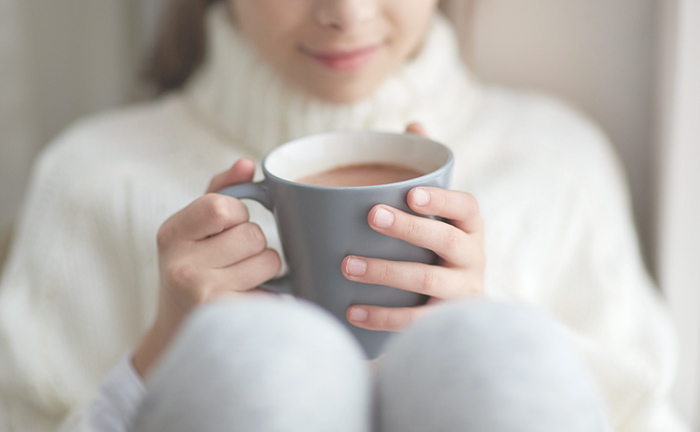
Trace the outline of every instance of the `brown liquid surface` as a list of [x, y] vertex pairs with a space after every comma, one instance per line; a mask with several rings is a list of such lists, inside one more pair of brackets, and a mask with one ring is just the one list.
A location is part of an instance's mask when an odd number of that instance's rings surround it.
[[297, 182], [307, 184], [320, 186], [343, 187], [348, 187], [369, 186], [399, 182], [421, 176], [423, 173], [414, 169], [399, 165], [378, 163], [362, 163], [337, 167], [332, 169], [298, 179]]

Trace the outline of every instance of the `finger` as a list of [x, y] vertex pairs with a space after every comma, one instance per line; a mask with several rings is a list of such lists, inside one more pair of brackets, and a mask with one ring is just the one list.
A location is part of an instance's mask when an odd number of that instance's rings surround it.
[[389, 308], [376, 306], [360, 305], [349, 307], [346, 313], [346, 317], [350, 323], [356, 326], [370, 330], [385, 331], [400, 331], [404, 329], [414, 321], [429, 312], [433, 306], [423, 306], [411, 307]]
[[240, 292], [252, 290], [261, 284], [275, 277], [279, 272], [281, 268], [281, 260], [278, 253], [273, 249], [269, 248], [258, 254], [226, 268], [215, 270], [216, 273], [211, 292], [212, 295], [218, 295], [225, 292]]
[[266, 237], [259, 225], [251, 222], [244, 222], [222, 232], [214, 236], [196, 242], [194, 250], [190, 252], [192, 256], [197, 256], [199, 261], [210, 268], [222, 268], [230, 266], [262, 252], [266, 249], [267, 245]]
[[417, 122], [410, 122], [406, 127], [406, 133], [411, 133], [427, 137], [428, 135], [425, 129], [421, 123]]
[[411, 190], [407, 196], [407, 202], [410, 208], [420, 214], [440, 217], [449, 220], [451, 224], [468, 233], [471, 233], [483, 230], [484, 223], [479, 208], [478, 203], [475, 197], [469, 193], [458, 191], [454, 191], [431, 187], [419, 187]]
[[206, 193], [216, 192], [228, 186], [235, 184], [252, 181], [255, 170], [255, 164], [251, 159], [243, 158], [237, 161], [230, 169], [217, 175], [212, 179]]
[[247, 221], [249, 216], [247, 207], [238, 199], [223, 195], [211, 193], [199, 198], [171, 217], [161, 226], [157, 238], [159, 247], [166, 247], [176, 241], [186, 240], [197, 241], [222, 232], [234, 226]]
[[[476, 294], [479, 290], [476, 281], [482, 280], [476, 275], [471, 279], [469, 271], [456, 271], [446, 267], [409, 262], [401, 262], [354, 256], [348, 256], [343, 260], [341, 270], [344, 276], [351, 281], [387, 286], [417, 293], [440, 299], [452, 299], [464, 297], [471, 294]], [[469, 286], [471, 280], [473, 280], [472, 286]]]
[[465, 232], [450, 224], [437, 220], [409, 214], [385, 205], [377, 205], [371, 209], [368, 215], [368, 221], [371, 228], [385, 235], [399, 239], [420, 247], [431, 250], [452, 265], [464, 266], [469, 264], [471, 254], [477, 251], [473, 248], [475, 243]]

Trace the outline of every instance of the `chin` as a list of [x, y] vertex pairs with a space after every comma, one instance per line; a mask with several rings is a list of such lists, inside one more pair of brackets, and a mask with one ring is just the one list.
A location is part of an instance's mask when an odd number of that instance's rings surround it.
[[304, 89], [313, 96], [325, 102], [340, 105], [348, 105], [356, 103], [370, 97], [376, 90], [379, 86], [379, 83], [359, 85], [343, 84], [321, 86], [316, 83], [313, 85], [304, 86]]

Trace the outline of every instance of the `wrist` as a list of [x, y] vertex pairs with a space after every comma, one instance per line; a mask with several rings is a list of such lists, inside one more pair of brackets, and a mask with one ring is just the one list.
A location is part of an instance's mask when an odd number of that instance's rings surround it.
[[142, 338], [133, 353], [132, 358], [132, 365], [139, 376], [143, 379], [146, 377], [160, 357], [167, 348], [177, 329], [181, 320], [177, 319], [168, 319], [163, 313], [159, 311], [158, 315], [152, 325]]
[[132, 358], [132, 365], [139, 376], [144, 379], [167, 346], [169, 338], [157, 330], [155, 323], [146, 333], [140, 341], [133, 353]]

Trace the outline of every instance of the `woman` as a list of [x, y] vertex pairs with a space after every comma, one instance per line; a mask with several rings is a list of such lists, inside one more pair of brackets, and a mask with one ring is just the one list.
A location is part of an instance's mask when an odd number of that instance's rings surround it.
[[[278, 305], [241, 296], [227, 311], [256, 311], [245, 325], [226, 324], [226, 313], [203, 311], [172, 345], [171, 340], [198, 304], [236, 293], [247, 293], [280, 271], [279, 248], [270, 216], [258, 207], [213, 194], [197, 198], [211, 176], [233, 161], [238, 163], [209, 182], [209, 193], [253, 177], [253, 167], [270, 149], [292, 138], [326, 130], [360, 128], [400, 131], [418, 119], [432, 137], [451, 146], [457, 162], [453, 191], [430, 190], [428, 214], [446, 217], [451, 223], [432, 221], [429, 228], [406, 234], [414, 219], [387, 207], [376, 207], [370, 217], [374, 230], [421, 244], [441, 235], [446, 241], [428, 243], [443, 259], [436, 267], [408, 267], [414, 278], [396, 270], [401, 264], [350, 257], [342, 264], [346, 277], [431, 293], [431, 303], [478, 296], [532, 305], [556, 318], [564, 329], [515, 332], [542, 319], [506, 308], [491, 313], [492, 302], [457, 303], [458, 315], [486, 317], [460, 326], [462, 337], [439, 339], [429, 351], [458, 346], [459, 360], [474, 357], [460, 342], [477, 327], [491, 340], [504, 316], [518, 316], [485, 362], [506, 355], [499, 349], [516, 339], [543, 348], [524, 361], [534, 391], [545, 375], [539, 362], [572, 364], [572, 370], [557, 369], [551, 389], [570, 379], [577, 391], [556, 393], [571, 416], [577, 400], [584, 400], [585, 425], [600, 425], [595, 400], [585, 375], [590, 373], [605, 406], [607, 425], [615, 430], [684, 430], [669, 407], [666, 393], [672, 379], [674, 355], [673, 333], [660, 299], [642, 265], [618, 165], [600, 131], [568, 109], [548, 99], [480, 86], [462, 65], [451, 26], [435, 10], [437, 0], [399, 0], [207, 1], [173, 1], [155, 73], [161, 88], [173, 91], [154, 103], [90, 119], [72, 128], [47, 150], [39, 161], [16, 242], [0, 290], [0, 374], [3, 407], [11, 429], [38, 430], [123, 427], [137, 410], [139, 428], [163, 413], [199, 417], [191, 399], [160, 408], [149, 395], [178, 392], [167, 385], [197, 349], [208, 319], [225, 326], [223, 337], [211, 330], [212, 340], [249, 340], [251, 335], [278, 335], [254, 318], [277, 311]], [[449, 305], [441, 312], [416, 321], [425, 309], [388, 310], [363, 306], [347, 310], [350, 323], [371, 329], [406, 330], [378, 367], [379, 397], [378, 422], [388, 431], [428, 401], [418, 400], [394, 410], [386, 406], [405, 392], [405, 382], [385, 371], [404, 370], [409, 359], [417, 359], [416, 371], [453, 370], [455, 365], [420, 360], [415, 349], [455, 322]], [[339, 349], [314, 351], [326, 366], [346, 358], [360, 383], [367, 381], [348, 342], [313, 312], [283, 310], [305, 335], [320, 325]], [[353, 416], [359, 430], [367, 425], [367, 388], [354, 388]], [[227, 368], [214, 360], [211, 372], [180, 380], [195, 385], [218, 379]], [[457, 407], [434, 412], [455, 414], [460, 406], [479, 406], [466, 400], [465, 385], [455, 385]], [[550, 411], [541, 430], [561, 430], [561, 421]], [[144, 403], [141, 379], [153, 372], [152, 387]], [[567, 347], [553, 355], [546, 347], [566, 345], [565, 339], [575, 345], [576, 356]], [[544, 396], [535, 398], [540, 409], [552, 401]], [[260, 360], [270, 359], [270, 344], [265, 344]], [[225, 332], [253, 326], [251, 331], [233, 335]], [[575, 365], [577, 355], [585, 359], [585, 371]], [[524, 417], [515, 415], [511, 423], [522, 426]], [[412, 124], [408, 131], [423, 133], [422, 126]], [[499, 375], [482, 369], [478, 377]], [[408, 205], [418, 206], [414, 191]], [[485, 238], [482, 218], [490, 229]], [[339, 375], [329, 368], [328, 379]]]

